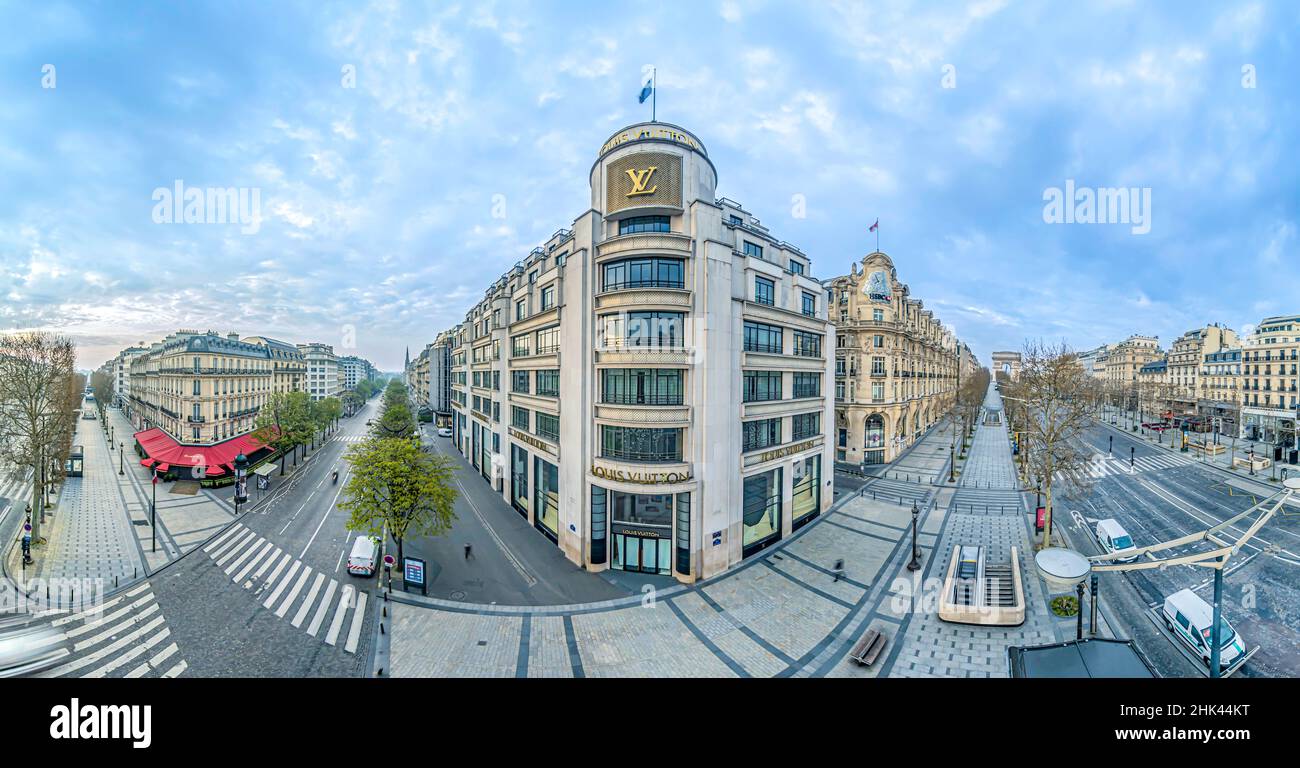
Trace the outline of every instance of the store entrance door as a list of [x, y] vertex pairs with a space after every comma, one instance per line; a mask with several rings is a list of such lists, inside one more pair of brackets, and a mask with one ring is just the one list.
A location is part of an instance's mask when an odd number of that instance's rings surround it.
[[612, 567], [626, 571], [667, 575], [671, 573], [671, 541], [666, 538], [640, 536], [627, 533], [614, 532], [614, 545]]

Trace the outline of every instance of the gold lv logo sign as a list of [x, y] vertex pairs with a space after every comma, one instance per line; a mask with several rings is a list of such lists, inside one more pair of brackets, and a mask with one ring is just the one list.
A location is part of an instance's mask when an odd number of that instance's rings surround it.
[[657, 185], [647, 189], [647, 185], [657, 168], [652, 166], [644, 170], [631, 169], [626, 171], [633, 184], [633, 190], [627, 194], [627, 197], [652, 194], [657, 190]]

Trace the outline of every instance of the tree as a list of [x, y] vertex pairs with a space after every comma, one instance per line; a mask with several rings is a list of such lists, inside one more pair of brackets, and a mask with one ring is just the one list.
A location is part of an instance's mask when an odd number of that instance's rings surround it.
[[360, 409], [364, 403], [364, 399], [358, 391], [354, 390], [346, 390], [342, 396], [342, 402], [345, 412], [350, 416]]
[[286, 454], [302, 443], [305, 431], [312, 429], [309, 422], [310, 408], [310, 397], [304, 392], [272, 392], [258, 412], [252, 437], [265, 445], [269, 445], [280, 453], [280, 474], [284, 475]]
[[397, 403], [392, 406], [385, 408], [381, 417], [374, 427], [373, 431], [376, 436], [384, 438], [410, 438], [416, 431], [415, 421], [409, 409], [405, 403]]
[[349, 514], [348, 529], [382, 537], [385, 528], [397, 543], [399, 565], [404, 559], [403, 543], [408, 536], [434, 536], [448, 531], [456, 517], [454, 506], [458, 494], [453, 487], [453, 465], [447, 457], [425, 451], [409, 439], [391, 438], [370, 438], [349, 448], [345, 456], [351, 470], [338, 507]]
[[40, 542], [40, 527], [44, 511], [43, 497], [49, 460], [65, 453], [58, 448], [71, 438], [72, 410], [69, 393], [79, 382], [75, 370], [75, 349], [71, 339], [43, 332], [24, 332], [0, 337], [0, 451], [8, 463], [33, 469], [30, 497], [31, 508], [41, 512], [33, 515], [31, 536], [34, 542]]
[[328, 426], [337, 426], [337, 420], [342, 415], [343, 411], [342, 401], [338, 398], [334, 397], [327, 397], [320, 401], [320, 405], [322, 414], [325, 418]]
[[1029, 453], [1022, 459], [1030, 475], [1042, 483], [1045, 508], [1043, 547], [1050, 546], [1051, 538], [1055, 478], [1059, 472], [1072, 478], [1076, 489], [1086, 490], [1087, 467], [1092, 455], [1080, 447], [1084, 430], [1093, 424], [1092, 417], [1099, 394], [1097, 382], [1084, 371], [1076, 356], [1066, 345], [1052, 346], [1039, 342], [1026, 344], [1018, 380], [1003, 385], [1009, 400], [1020, 405], [1019, 423], [1027, 438], [1020, 449]]

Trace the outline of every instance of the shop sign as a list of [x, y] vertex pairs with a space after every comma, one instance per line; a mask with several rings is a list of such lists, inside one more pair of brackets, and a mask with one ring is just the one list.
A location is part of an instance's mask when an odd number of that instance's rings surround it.
[[509, 431], [510, 436], [515, 439], [528, 444], [551, 455], [555, 455], [555, 450], [548, 444], [526, 433], [522, 432], [515, 428], [511, 427]]
[[606, 467], [593, 463], [591, 467], [591, 473], [594, 477], [621, 482], [641, 484], [676, 484], [692, 481], [692, 476], [689, 470], [683, 471], [653, 472], [633, 472], [610, 467]]

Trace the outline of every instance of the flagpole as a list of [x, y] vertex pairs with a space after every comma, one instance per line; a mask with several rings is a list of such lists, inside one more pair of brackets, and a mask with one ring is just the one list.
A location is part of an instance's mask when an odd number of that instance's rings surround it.
[[657, 117], [657, 67], [652, 67], [652, 122], [655, 122]]

